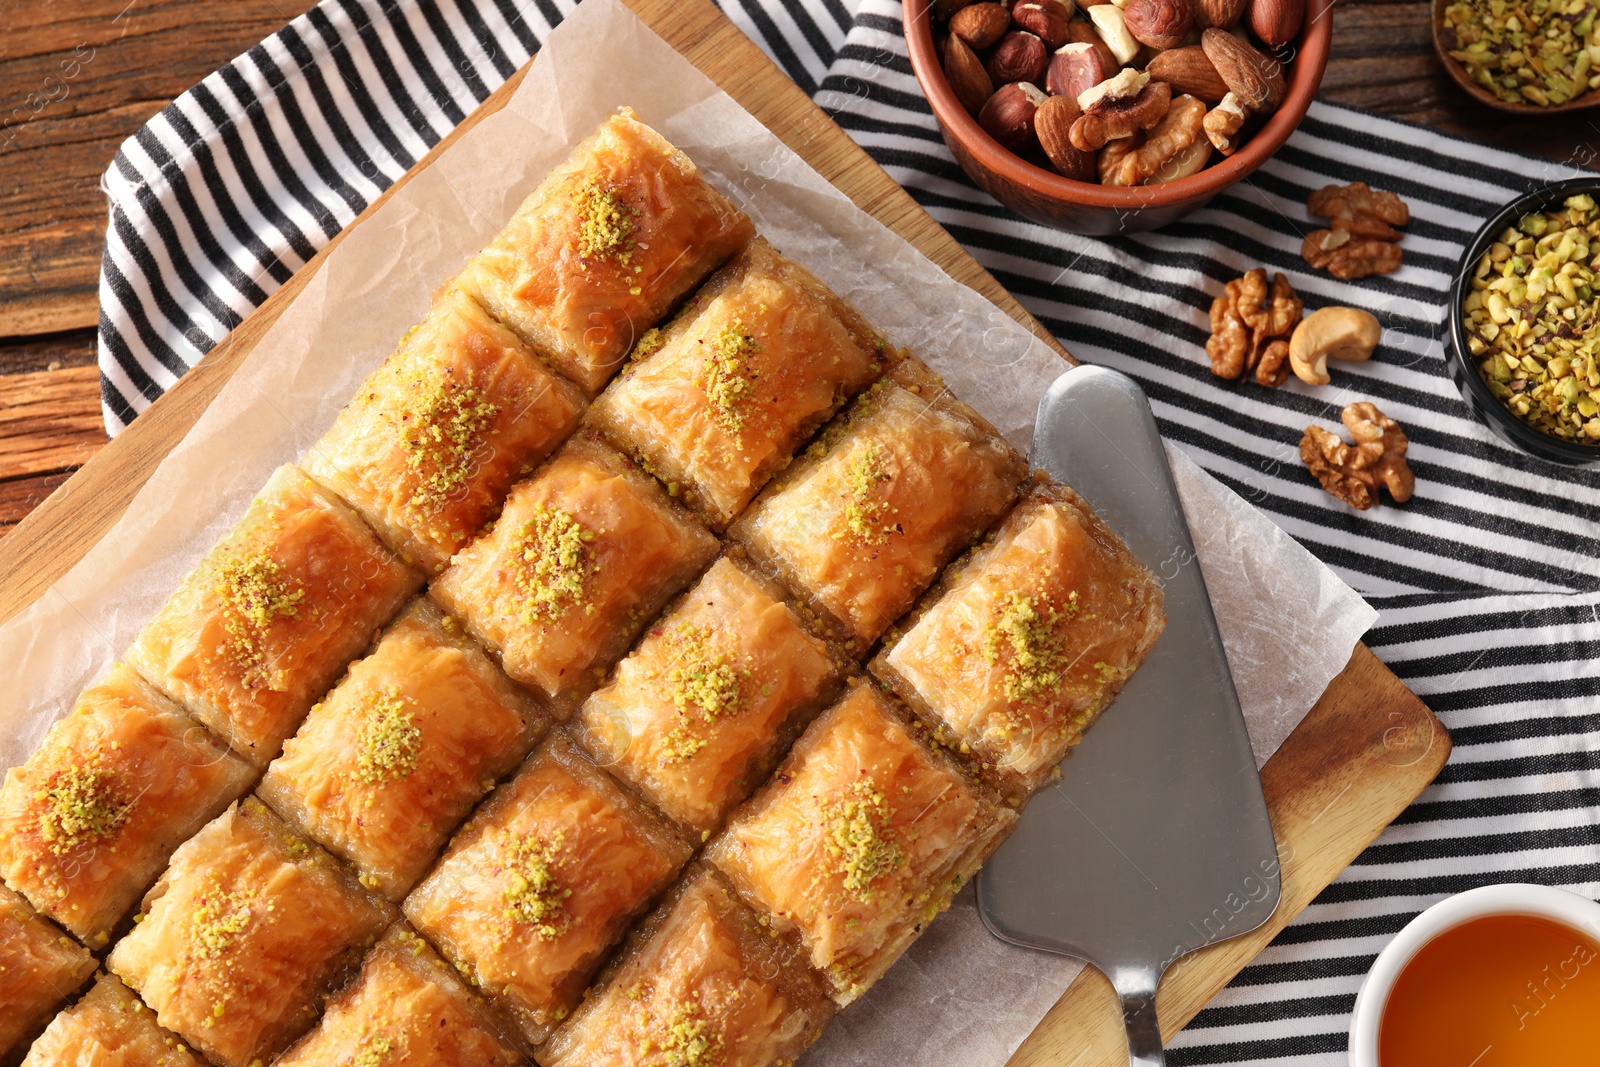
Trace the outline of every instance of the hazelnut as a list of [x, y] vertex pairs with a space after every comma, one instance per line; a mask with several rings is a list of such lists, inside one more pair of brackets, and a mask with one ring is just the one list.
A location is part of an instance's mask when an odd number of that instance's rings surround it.
[[1068, 33], [1069, 43], [1087, 43], [1093, 45], [1102, 57], [1104, 68], [1109, 74], [1114, 72], [1120, 65], [1097, 31], [1090, 22], [1075, 21], [1069, 24]]
[[1049, 59], [1049, 51], [1038, 35], [1025, 31], [1012, 31], [999, 40], [985, 67], [995, 85], [1002, 85], [1018, 82], [1036, 83], [1044, 75]]
[[1116, 68], [1106, 62], [1104, 54], [1092, 44], [1073, 42], [1060, 47], [1052, 57], [1046, 73], [1046, 89], [1050, 94], [1067, 97], [1075, 101], [1086, 90], [1104, 81], [1116, 72]]
[[987, 48], [996, 43], [1010, 26], [1010, 17], [1004, 7], [997, 3], [973, 3], [959, 10], [950, 20], [950, 33], [961, 38], [975, 50]]
[[1011, 18], [1018, 27], [1039, 36], [1049, 49], [1056, 49], [1067, 42], [1067, 28], [1074, 12], [1073, 4], [1059, 0], [1018, 0], [1011, 9]]
[[991, 96], [980, 111], [978, 118], [979, 125], [1006, 149], [1020, 153], [1035, 143], [1035, 114], [1039, 105], [1048, 98], [1031, 83], [1020, 82], [1004, 85]]
[[1137, 41], [1158, 50], [1176, 47], [1181, 44], [1191, 28], [1192, 18], [1188, 0], [1129, 0], [1122, 12], [1126, 28]]

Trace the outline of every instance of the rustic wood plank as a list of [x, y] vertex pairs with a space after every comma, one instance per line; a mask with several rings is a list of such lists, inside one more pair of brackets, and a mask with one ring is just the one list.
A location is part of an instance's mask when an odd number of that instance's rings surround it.
[[312, 5], [312, 0], [76, 0], [9, 0], [0, 6], [0, 296], [0, 336], [39, 333], [94, 325], [97, 318], [96, 285], [106, 222], [106, 208], [97, 186], [118, 145], [172, 98]]
[[76, 468], [22, 477], [0, 480], [0, 545], [15, 526], [46, 498], [67, 481]]
[[91, 365], [4, 375], [0, 377], [0, 480], [73, 470], [85, 464], [107, 441], [100, 409], [97, 368]]

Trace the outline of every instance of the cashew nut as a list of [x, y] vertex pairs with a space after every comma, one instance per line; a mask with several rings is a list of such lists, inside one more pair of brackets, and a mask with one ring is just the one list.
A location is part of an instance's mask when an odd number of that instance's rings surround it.
[[1381, 336], [1381, 326], [1376, 318], [1364, 310], [1338, 306], [1322, 308], [1305, 317], [1294, 331], [1290, 341], [1290, 365], [1296, 376], [1307, 384], [1322, 385], [1331, 381], [1325, 365], [1328, 358], [1352, 361], [1364, 361], [1370, 357]]
[[1126, 26], [1122, 10], [1113, 3], [1103, 3], [1088, 7], [1087, 12], [1095, 29], [1118, 62], [1125, 65], [1131, 63], [1141, 47]]

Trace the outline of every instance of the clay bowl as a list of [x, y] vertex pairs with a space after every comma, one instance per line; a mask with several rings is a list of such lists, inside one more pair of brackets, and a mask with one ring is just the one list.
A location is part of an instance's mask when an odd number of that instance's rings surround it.
[[1071, 180], [1030, 162], [1000, 146], [959, 103], [946, 78], [935, 48], [929, 0], [908, 0], [903, 6], [903, 25], [912, 67], [955, 159], [978, 186], [1019, 215], [1047, 226], [1082, 234], [1105, 235], [1151, 230], [1185, 216], [1252, 172], [1281, 147], [1305, 115], [1321, 81], [1329, 54], [1333, 0], [1308, 0], [1304, 26], [1294, 43], [1285, 100], [1238, 152], [1196, 174], [1161, 185], [1129, 187], [1111, 187]]
[[1430, 22], [1434, 49], [1448, 76], [1467, 94], [1487, 107], [1510, 114], [1543, 116], [1583, 110], [1600, 106], [1600, 90], [1591, 90], [1559, 105], [1543, 106], [1531, 103], [1509, 103], [1474, 82], [1459, 63], [1451, 57], [1441, 38], [1444, 22], [1444, 11], [1451, 0], [1434, 0]]

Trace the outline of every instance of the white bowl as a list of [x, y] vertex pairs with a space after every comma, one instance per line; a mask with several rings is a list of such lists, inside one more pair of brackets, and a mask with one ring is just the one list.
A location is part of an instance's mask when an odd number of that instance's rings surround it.
[[1379, 1067], [1379, 1030], [1387, 1002], [1399, 974], [1423, 946], [1443, 932], [1468, 921], [1493, 915], [1520, 915], [1547, 918], [1588, 934], [1593, 939], [1600, 942], [1600, 904], [1563, 889], [1531, 884], [1503, 884], [1478, 888], [1447, 898], [1426, 909], [1401, 930], [1376, 959], [1357, 996], [1351, 1019], [1349, 1058], [1351, 1067]]

